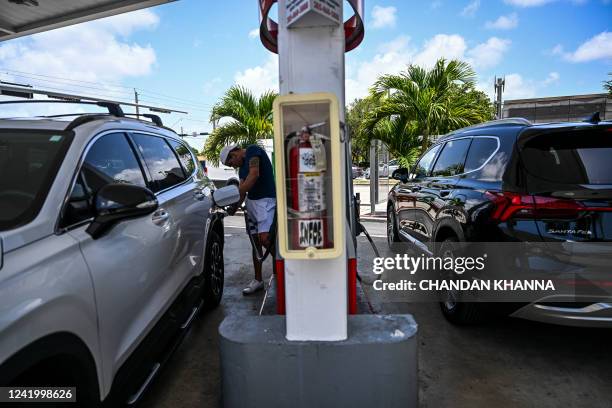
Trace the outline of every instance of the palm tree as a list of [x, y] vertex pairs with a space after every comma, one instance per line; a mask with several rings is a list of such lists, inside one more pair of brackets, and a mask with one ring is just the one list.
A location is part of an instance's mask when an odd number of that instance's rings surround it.
[[[406, 70], [397, 75], [386, 75], [379, 77], [372, 88], [370, 97], [376, 102], [376, 106], [368, 115], [363, 124], [363, 130], [372, 138], [386, 136], [402, 149], [410, 149], [395, 152], [409, 160], [427, 149], [431, 142], [431, 136], [444, 134], [456, 129], [492, 119], [493, 109], [487, 96], [475, 89], [476, 76], [469, 64], [456, 60], [446, 63], [446, 59], [440, 59], [430, 71], [419, 66], [409, 65]], [[402, 143], [394, 139], [408, 139]]]
[[258, 139], [264, 139], [273, 137], [273, 122], [272, 118], [273, 102], [277, 95], [275, 92], [269, 91], [257, 98], [246, 88], [235, 85], [228, 89], [224, 95], [211, 111], [210, 122], [215, 122], [221, 119], [229, 119], [226, 123], [222, 124], [213, 131], [207, 140], [203, 150], [204, 156], [214, 165], [218, 164], [221, 147], [232, 143], [242, 145], [255, 144]]

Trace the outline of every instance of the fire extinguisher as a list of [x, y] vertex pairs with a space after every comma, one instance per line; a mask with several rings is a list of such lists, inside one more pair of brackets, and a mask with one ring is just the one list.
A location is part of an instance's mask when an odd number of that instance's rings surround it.
[[312, 128], [323, 124], [303, 127], [297, 136], [293, 133], [290, 140], [291, 146], [288, 151], [289, 172], [291, 197], [289, 203], [292, 211], [291, 228], [291, 243], [293, 249], [304, 249], [309, 247], [322, 248], [327, 248], [331, 247], [329, 240], [327, 226], [327, 210], [325, 177], [327, 170], [327, 162], [325, 150], [321, 136], [312, 132]]

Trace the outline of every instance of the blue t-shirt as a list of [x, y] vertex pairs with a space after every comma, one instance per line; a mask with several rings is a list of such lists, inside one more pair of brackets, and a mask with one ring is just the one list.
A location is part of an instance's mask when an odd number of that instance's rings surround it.
[[248, 193], [248, 198], [251, 200], [257, 200], [263, 198], [276, 198], [275, 183], [273, 172], [272, 165], [265, 151], [260, 147], [256, 145], [251, 145], [246, 148], [246, 153], [244, 161], [239, 170], [239, 176], [241, 180], [245, 180], [249, 173], [249, 160], [254, 157], [259, 157], [259, 177], [251, 189]]

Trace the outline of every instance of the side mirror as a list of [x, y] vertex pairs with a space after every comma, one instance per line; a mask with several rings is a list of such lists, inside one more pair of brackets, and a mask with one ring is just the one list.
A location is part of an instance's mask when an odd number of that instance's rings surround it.
[[406, 183], [409, 179], [409, 173], [408, 169], [404, 168], [399, 168], [395, 170], [394, 170], [392, 174], [392, 179], [398, 180], [403, 183]]
[[232, 184], [219, 189], [215, 190], [212, 195], [213, 203], [218, 207], [223, 207], [238, 203], [240, 200], [240, 194], [238, 186]]
[[86, 231], [94, 239], [99, 238], [114, 225], [122, 220], [140, 217], [151, 213], [158, 208], [158, 202], [155, 196], [149, 189], [131, 184], [108, 184], [103, 187], [96, 193], [94, 201], [95, 212], [96, 216]]

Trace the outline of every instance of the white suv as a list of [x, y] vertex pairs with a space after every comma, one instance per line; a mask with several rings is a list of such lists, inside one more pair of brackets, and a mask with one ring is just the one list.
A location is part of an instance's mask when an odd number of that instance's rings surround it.
[[211, 203], [212, 183], [207, 179], [187, 145], [172, 130], [116, 114], [112, 115], [83, 115], [72, 121], [57, 119], [0, 120], [0, 386], [76, 386], [79, 406], [115, 406], [137, 402], [155, 374], [188, 329], [201, 307], [212, 308], [220, 302], [223, 289], [223, 216]]

